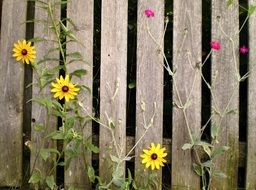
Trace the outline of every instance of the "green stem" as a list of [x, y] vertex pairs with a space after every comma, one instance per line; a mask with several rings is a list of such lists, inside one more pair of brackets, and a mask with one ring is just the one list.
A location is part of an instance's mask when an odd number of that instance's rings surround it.
[[67, 65], [65, 57], [64, 50], [62, 46], [60, 35], [59, 30], [56, 24], [56, 21], [54, 19], [52, 7], [51, 2], [49, 2], [48, 5], [48, 11], [53, 27], [55, 34], [57, 38], [58, 44], [60, 50], [61, 56], [62, 56], [65, 69], [66, 71], [66, 65]]

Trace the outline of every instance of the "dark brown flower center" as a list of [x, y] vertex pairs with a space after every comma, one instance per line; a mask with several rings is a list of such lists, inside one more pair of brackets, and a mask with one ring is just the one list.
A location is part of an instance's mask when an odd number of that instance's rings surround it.
[[23, 54], [21, 55], [25, 55], [23, 56], [27, 55], [27, 50], [26, 49], [22, 49], [21, 53]]
[[68, 92], [69, 90], [68, 86], [63, 86], [62, 89], [63, 92]]
[[151, 156], [152, 161], [153, 160], [156, 160], [158, 158], [157, 154], [153, 153]]

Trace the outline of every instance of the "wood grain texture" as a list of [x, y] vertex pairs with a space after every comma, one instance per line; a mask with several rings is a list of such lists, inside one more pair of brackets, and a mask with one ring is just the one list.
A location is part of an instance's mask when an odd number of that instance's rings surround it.
[[24, 65], [20, 62], [16, 62], [12, 55], [13, 44], [17, 42], [17, 40], [21, 40], [25, 39], [25, 24], [21, 24], [26, 20], [26, 4], [24, 1], [16, 0], [3, 0], [3, 5], [1, 26], [0, 49], [0, 114], [0, 132], [1, 136], [0, 141], [0, 186], [20, 186], [22, 181], [22, 137], [23, 103], [24, 75]]
[[[255, 99], [256, 89], [256, 66], [255, 62], [256, 50], [255, 43], [256, 45], [256, 15], [255, 13], [250, 17], [249, 22], [249, 47], [250, 51], [249, 56], [249, 62], [248, 64], [250, 73], [249, 77], [248, 86], [248, 119], [247, 140], [247, 153], [246, 174], [246, 189], [251, 190], [252, 190], [256, 189], [256, 169], [255, 171], [256, 165], [256, 103]], [[251, 5], [255, 5], [256, 1], [254, 0], [249, 0], [249, 6]]]
[[[201, 47], [202, 39], [201, 41], [202, 15], [202, 2], [199, 0], [176, 0], [174, 1], [173, 52], [173, 70], [176, 71], [173, 78], [173, 97], [174, 107], [173, 105], [172, 142], [172, 189], [200, 189], [200, 178], [193, 170], [192, 165], [195, 161], [194, 156], [189, 150], [182, 150], [182, 146], [186, 143], [191, 143], [189, 131], [190, 130], [193, 138], [200, 138], [201, 116], [201, 76], [196, 64], [201, 64]], [[185, 111], [182, 107], [186, 106], [187, 104], [191, 104]]]
[[[88, 73], [80, 79], [76, 77], [72, 77], [72, 83], [81, 85], [85, 85], [90, 88], [92, 92], [93, 68], [92, 64], [93, 62], [93, 0], [79, 0], [75, 1], [70, 1], [67, 6], [67, 17], [71, 19], [75, 26], [74, 27], [68, 22], [68, 27], [75, 35], [79, 42], [80, 43], [72, 42], [67, 44], [67, 55], [73, 52], [77, 51], [81, 53], [85, 59], [90, 65], [77, 61], [72, 63], [67, 66], [68, 73], [72, 73], [74, 70], [81, 69], [85, 69]], [[65, 171], [65, 188], [74, 187], [81, 189], [91, 189], [91, 184], [87, 175], [87, 164], [91, 164], [91, 152], [84, 150], [81, 146], [79, 157], [73, 158], [71, 162], [69, 167]], [[88, 113], [80, 113], [84, 116], [89, 114], [92, 115], [92, 93], [87, 91], [80, 91], [78, 96], [78, 100], [83, 103]], [[92, 134], [92, 125], [90, 121], [84, 126], [78, 122], [76, 122], [74, 129], [81, 134], [83, 134], [83, 138], [88, 139]], [[67, 56], [67, 61], [71, 61], [71, 58]]]
[[[163, 65], [163, 57], [158, 50], [158, 46], [150, 36], [147, 29], [147, 23], [149, 30], [159, 44], [163, 44], [164, 18], [164, 0], [152, 1], [154, 0], [138, 0], [137, 35], [137, 60], [136, 93], [136, 141], [138, 141], [145, 132], [145, 125], [149, 125], [152, 121], [152, 125], [148, 130], [145, 136], [138, 145], [135, 150], [135, 177], [136, 183], [140, 184], [148, 171], [144, 171], [145, 165], [142, 165], [140, 156], [143, 152], [143, 149], [146, 149], [150, 147], [150, 143], [162, 144], [163, 126]], [[155, 17], [147, 17], [144, 13], [144, 11], [149, 8], [155, 12]], [[161, 170], [158, 170], [158, 176], [161, 180]]]
[[[50, 148], [56, 148], [56, 141], [51, 140], [45, 137], [57, 129], [57, 117], [47, 114], [46, 108], [40, 105], [36, 102], [32, 101], [32, 117], [31, 134], [32, 150], [31, 148], [30, 167], [31, 173], [36, 169], [41, 171], [43, 175], [55, 175], [56, 170], [51, 173], [49, 173], [52, 167], [53, 167], [52, 162], [53, 155], [45, 162], [40, 155], [40, 150]], [[46, 58], [46, 57], [47, 51], [51, 48], [57, 47], [57, 44], [49, 40], [56, 39], [54, 32], [50, 29], [51, 25], [50, 17], [46, 10], [39, 7], [43, 5], [41, 3], [35, 2], [35, 19], [39, 20], [43, 20], [43, 22], [35, 22], [34, 27], [34, 37], [46, 39], [48, 41], [38, 42], [35, 43], [36, 53], [36, 62], [38, 62]], [[48, 85], [40, 91], [39, 85], [32, 85], [32, 98], [40, 97], [43, 98], [53, 98], [53, 95], [50, 91], [51, 87]], [[46, 61], [37, 66], [40, 73], [44, 69], [48, 69], [53, 68], [59, 65], [59, 63], [55, 61]], [[60, 6], [55, 6], [57, 7], [53, 7], [55, 20], [60, 18]], [[47, 58], [52, 58], [59, 59], [59, 52], [55, 51], [50, 53]], [[44, 126], [44, 131], [37, 131], [34, 126], [37, 125], [40, 124]], [[38, 83], [38, 76], [34, 70], [33, 75], [33, 83]], [[46, 188], [45, 185], [47, 184], [41, 184], [41, 189]], [[57, 71], [55, 77], [57, 78], [59, 73]], [[43, 0], [43, 2], [48, 2], [47, 0]]]
[[[101, 49], [100, 88], [100, 118], [103, 123], [108, 124], [107, 116], [112, 120], [115, 125], [114, 134], [116, 143], [120, 147], [116, 151], [110, 131], [100, 125], [100, 162], [99, 160], [100, 168], [100, 175], [103, 179], [103, 181], [110, 181], [112, 174], [112, 169], [105, 166], [107, 166], [106, 162], [109, 162], [109, 154], [124, 157], [126, 144], [125, 140], [126, 132], [126, 90], [127, 82], [126, 78], [127, 74], [127, 27], [128, 5], [128, 0], [106, 0], [102, 2]], [[123, 176], [124, 175], [125, 163], [123, 162], [120, 166], [120, 170]]]
[[238, 139], [239, 125], [239, 84], [237, 74], [239, 71], [239, 57], [238, 53], [239, 41], [239, 36], [238, 32], [239, 28], [239, 12], [238, 1], [234, 0], [232, 5], [227, 8], [226, 1], [218, 0], [212, 0], [212, 41], [217, 41], [221, 44], [221, 48], [219, 51], [213, 50], [212, 59], [212, 117], [212, 127], [216, 125], [219, 129], [218, 138], [217, 136], [218, 143], [215, 144], [215, 147], [225, 145], [230, 147], [229, 151], [213, 160], [215, 166], [214, 170], [223, 172], [229, 177], [221, 179], [214, 177], [212, 183], [212, 188], [213, 190], [237, 188], [237, 182], [239, 143]]

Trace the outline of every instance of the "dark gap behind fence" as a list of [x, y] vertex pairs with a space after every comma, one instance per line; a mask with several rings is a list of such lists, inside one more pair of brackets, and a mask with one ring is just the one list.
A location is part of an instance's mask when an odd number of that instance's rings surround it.
[[[172, 136], [172, 78], [164, 68], [164, 89], [163, 116], [163, 137], [166, 138], [171, 138]], [[172, 47], [173, 41], [173, 5], [172, 1], [166, 1], [165, 4], [165, 21], [169, 20], [168, 21], [168, 24], [166, 30], [164, 41], [164, 52], [169, 64], [171, 69], [172, 69], [172, 60], [173, 54], [172, 56], [173, 49], [173, 45]]]
[[[135, 137], [136, 119], [136, 69], [137, 38], [137, 0], [129, 0], [128, 3], [128, 27], [127, 25], [128, 36], [127, 41], [128, 39], [127, 48], [127, 95], [126, 116], [126, 135]], [[126, 161], [126, 177], [128, 177], [128, 169], [131, 173], [132, 177], [134, 177], [134, 162], [128, 161]]]
[[[244, 143], [247, 139], [246, 128], [247, 130], [247, 97], [248, 91], [247, 93], [248, 80], [246, 79], [247, 80], [241, 82], [240, 84], [239, 93], [239, 141], [244, 141]], [[247, 16], [247, 11], [244, 9], [248, 9], [247, 1], [245, 0], [241, 0], [239, 1], [240, 7], [239, 27], [240, 29], [245, 20]], [[248, 46], [248, 22], [246, 22], [240, 33], [239, 40], [239, 47], [243, 46], [244, 44], [247, 48]], [[248, 54], [241, 54], [240, 52], [240, 74], [241, 76], [245, 75], [248, 71]]]
[[[56, 173], [56, 182], [57, 186], [62, 187], [64, 187], [65, 175], [65, 170], [64, 166], [58, 165], [57, 164]], [[66, 27], [67, 25], [66, 19], [67, 17], [67, 4], [63, 3], [66, 1], [62, 0], [63, 4], [61, 4], [61, 20]], [[61, 66], [66, 58], [66, 45], [63, 45], [64, 53], [64, 58], [60, 52], [59, 54], [60, 60], [63, 60], [60, 62]], [[61, 152], [61, 148], [62, 149], [66, 147], [63, 147], [63, 140], [57, 140], [57, 146], [59, 151]], [[64, 78], [65, 74], [66, 74], [64, 69], [61, 69], [59, 72], [59, 76], [63, 76]], [[58, 128], [62, 127], [62, 120], [59, 116], [58, 119]], [[60, 103], [62, 106], [65, 102], [65, 100], [63, 99], [58, 101], [60, 102]], [[65, 160], [64, 154], [63, 157], [58, 161], [60, 162], [64, 162]], [[61, 42], [62, 44], [66, 42], [66, 37], [64, 37]], [[60, 26], [60, 30], [61, 34], [63, 32], [61, 27]]]
[[[169, 140], [172, 136], [172, 94], [173, 96], [172, 82], [173, 82], [172, 78], [164, 68], [164, 84], [163, 88], [164, 92], [163, 109], [163, 138], [169, 138]], [[172, 62], [173, 54], [172, 56], [173, 48], [173, 1], [165, 1], [165, 25], [167, 24], [164, 41], [164, 52], [171, 70], [172, 68]], [[165, 165], [166, 166], [162, 168], [162, 188], [163, 190], [167, 190], [171, 189], [171, 166], [170, 161], [169, 159], [169, 163]], [[166, 61], [165, 64], [167, 64]]]
[[[207, 82], [211, 85], [211, 57], [209, 57], [206, 61], [208, 55], [211, 50], [210, 44], [211, 40], [211, 0], [206, 0], [202, 1], [202, 64], [205, 60], [206, 60], [202, 69], [202, 74]], [[205, 141], [210, 142], [211, 140], [211, 136], [210, 132], [211, 126], [211, 91], [203, 80], [201, 80], [201, 86], [202, 84], [201, 93], [202, 93], [201, 100], [201, 127], [202, 133], [201, 139]], [[201, 182], [201, 189], [202, 187], [202, 180]]]
[[[93, 36], [93, 92], [93, 113], [96, 118], [100, 118], [100, 64], [101, 60], [100, 56], [101, 44], [101, 6], [102, 8], [101, 0], [95, 0], [94, 3], [94, 24], [93, 29], [94, 27]], [[95, 142], [96, 144], [95, 145], [99, 147], [99, 126], [98, 122], [92, 121], [92, 131], [93, 135], [97, 135], [97, 138]], [[92, 165], [95, 171], [95, 175], [99, 176], [99, 154], [92, 153], [92, 158], [98, 158], [92, 161]], [[96, 188], [96, 184], [93, 184], [91, 187]]]
[[[32, 102], [30, 101], [32, 97], [32, 80], [33, 72], [31, 66], [27, 64], [25, 64], [24, 79], [24, 86], [23, 113], [23, 158], [22, 165], [23, 177], [22, 188], [25, 189], [29, 189], [29, 185], [28, 182], [30, 175], [30, 151], [29, 146], [26, 146], [29, 141], [30, 143], [31, 137], [31, 125], [32, 119], [31, 120], [32, 115], [31, 112], [32, 106]], [[33, 20], [35, 16], [35, 2], [28, 1], [27, 6], [27, 12], [26, 19], [29, 20]], [[34, 22], [30, 22], [26, 24], [26, 39], [28, 40], [33, 38], [34, 36]], [[0, 4], [1, 5], [2, 1]]]
[[[239, 142], [241, 141], [246, 142], [247, 140], [247, 119], [248, 115], [247, 113], [248, 93], [248, 80], [246, 79], [240, 83], [239, 90]], [[247, 0], [240, 0], [239, 2], [240, 6], [239, 13], [239, 28], [241, 28], [247, 16], [247, 12], [246, 9], [248, 9], [248, 4]], [[239, 36], [239, 47], [243, 46], [244, 44], [247, 48], [248, 46], [248, 22], [246, 22], [246, 23], [242, 29]], [[240, 74], [241, 76], [245, 75], [248, 71], [248, 53], [244, 54], [240, 53], [240, 62], [239, 60], [240, 66]], [[245, 168], [239, 168], [238, 171], [238, 188], [245, 188]]]
[[137, 0], [129, 0], [128, 3], [128, 41], [127, 46], [128, 44], [127, 50], [128, 48], [127, 59], [127, 106], [126, 111], [127, 109], [126, 132], [127, 136], [135, 136], [136, 114], [136, 58], [137, 36]]
[[[211, 50], [210, 44], [211, 40], [211, 1], [209, 0], [206, 0], [202, 1], [202, 64]], [[209, 120], [211, 116], [211, 94], [210, 90], [207, 86], [203, 80], [202, 81], [202, 88], [201, 119], [201, 126], [205, 128], [203, 131], [202, 135], [202, 139], [208, 141], [212, 140], [211, 139], [210, 131], [211, 125], [211, 121], [209, 121]], [[211, 84], [211, 58], [209, 58], [205, 63], [202, 69], [202, 73], [208, 83]]]

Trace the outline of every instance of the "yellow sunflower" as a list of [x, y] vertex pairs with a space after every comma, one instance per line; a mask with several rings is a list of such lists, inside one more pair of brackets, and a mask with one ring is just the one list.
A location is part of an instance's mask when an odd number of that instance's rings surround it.
[[13, 57], [16, 58], [16, 61], [22, 61], [22, 63], [28, 63], [26, 64], [33, 63], [36, 57], [36, 54], [35, 47], [31, 45], [31, 42], [28, 42], [25, 40], [22, 41], [22, 43], [19, 39], [18, 42], [14, 44], [13, 52]]
[[69, 75], [65, 75], [67, 76], [64, 79], [61, 75], [59, 80], [57, 77], [56, 79], [57, 83], [51, 83], [52, 87], [51, 92], [55, 93], [54, 96], [54, 98], [59, 98], [61, 101], [64, 97], [67, 103], [71, 98], [71, 100], [74, 99], [77, 94], [77, 92], [80, 90], [74, 84], [70, 83], [70, 80]]
[[142, 163], [142, 164], [146, 164], [146, 168], [148, 168], [150, 165], [152, 170], [156, 169], [160, 169], [160, 166], [164, 166], [163, 162], [164, 163], [168, 162], [163, 158], [167, 156], [166, 149], [160, 147], [160, 143], [159, 145], [158, 143], [156, 147], [154, 143], [151, 143], [151, 147], [148, 149], [143, 149], [144, 154], [141, 154], [140, 157], [143, 158]]

